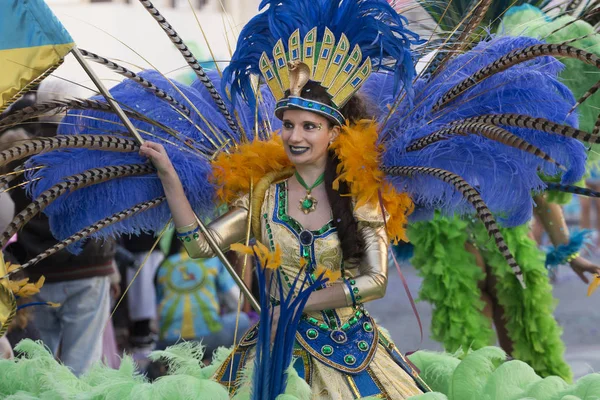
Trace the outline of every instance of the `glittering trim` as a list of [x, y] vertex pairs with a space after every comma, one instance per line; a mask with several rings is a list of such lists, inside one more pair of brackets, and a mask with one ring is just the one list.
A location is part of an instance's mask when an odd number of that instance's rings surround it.
[[[303, 229], [302, 225], [293, 218], [294, 217], [289, 216], [287, 211], [288, 207], [287, 185], [287, 181], [276, 184], [276, 190], [274, 199], [275, 203], [273, 213], [272, 221], [286, 227], [299, 239], [299, 235]], [[314, 239], [325, 237], [336, 230], [333, 224], [333, 220], [331, 220], [319, 230], [309, 231], [314, 234]]]
[[[415, 381], [419, 387], [423, 392], [432, 392], [431, 388], [427, 385], [402, 354], [396, 348], [394, 343], [382, 333], [380, 331], [379, 342], [384, 348], [396, 363], [410, 375]], [[402, 362], [398, 362], [397, 357], [399, 357]]]
[[[231, 396], [235, 393], [238, 387], [239, 380], [241, 376], [240, 373], [244, 367], [247, 354], [249, 348], [242, 348], [236, 347], [232, 352], [227, 358], [220, 368], [215, 376], [218, 383], [227, 388]], [[231, 376], [234, 380], [224, 380], [225, 375], [229, 376], [230, 371], [231, 367], [230, 366], [233, 362], [237, 354], [239, 354], [239, 360], [235, 369], [231, 372]]]
[[177, 237], [183, 237], [191, 235], [197, 232], [199, 232], [200, 229], [198, 225], [196, 223], [196, 227], [193, 229], [189, 230], [185, 232], [181, 232], [177, 231], [176, 234]]
[[[359, 375], [353, 375], [345, 374], [344, 377], [353, 395], [354, 399], [361, 399], [365, 397], [372, 398], [376, 398], [391, 399], [391, 396], [387, 392], [379, 379], [374, 374], [370, 367], [369, 367]], [[363, 374], [367, 374], [372, 383], [376, 387], [368, 388], [363, 388], [364, 395], [361, 391], [361, 389], [356, 381], [356, 377], [361, 377], [362, 380], [367, 379]], [[380, 393], [369, 393], [376, 390]], [[365, 382], [363, 381], [363, 385]]]
[[[349, 368], [334, 362], [322, 355], [311, 347], [309, 343], [308, 344], [298, 332], [296, 335], [296, 340], [312, 357], [326, 365], [343, 372], [351, 374], [355, 374], [365, 369], [370, 363], [375, 354], [379, 340], [379, 333], [378, 329], [374, 329], [374, 334], [373, 343], [364, 361], [359, 365], [353, 368]], [[371, 324], [374, 325], [374, 323], [371, 319]]]
[[[333, 220], [331, 220], [320, 229], [314, 231], [310, 231], [313, 235], [313, 240], [310, 246], [303, 245], [300, 241], [300, 233], [304, 230], [303, 226], [292, 217], [288, 215], [287, 180], [276, 184], [274, 200], [275, 203], [273, 208], [272, 219], [273, 223], [281, 225], [288, 229], [295, 237], [299, 243], [301, 256], [306, 260], [309, 265], [308, 272], [309, 270], [308, 282], [312, 284], [314, 280], [310, 273], [312, 268], [316, 267], [315, 242], [316, 239], [325, 238], [337, 230], [333, 225]], [[326, 287], [325, 284], [316, 290]]]
[[291, 96], [277, 102], [275, 113], [278, 118], [282, 120], [282, 112], [289, 109], [299, 108], [308, 111], [317, 113], [335, 121], [341, 126], [345, 124], [345, 119], [340, 111], [333, 107], [317, 101], [304, 99], [300, 97]]
[[294, 356], [301, 358], [303, 363], [304, 371], [304, 375], [305, 373], [304, 379], [310, 387], [312, 384], [312, 367], [309, 354], [302, 348], [296, 348], [293, 352]]
[[352, 393], [353, 393], [355, 399], [357, 399], [361, 398], [361, 395], [359, 390], [355, 383], [352, 375], [345, 374], [344, 376]]
[[248, 334], [258, 328], [258, 323], [256, 323], [245, 332], [238, 346], [239, 347], [248, 347], [253, 345], [257, 343], [258, 338], [258, 334], [256, 331], [252, 339], [248, 340], [247, 339]]
[[390, 395], [388, 394], [380, 380], [379, 380], [370, 367], [369, 366], [366, 370], [367, 373], [373, 381], [375, 385], [376, 385], [380, 392], [380, 394], [371, 397], [383, 398], [386, 399], [391, 399]]

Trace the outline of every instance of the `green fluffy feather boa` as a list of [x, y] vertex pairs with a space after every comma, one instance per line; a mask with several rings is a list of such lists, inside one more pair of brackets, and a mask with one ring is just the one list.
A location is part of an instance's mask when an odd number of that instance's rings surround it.
[[455, 356], [445, 354], [420, 351], [413, 354], [409, 358], [421, 371], [421, 376], [435, 392], [412, 397], [412, 400], [596, 400], [600, 397], [600, 374], [590, 374], [578, 380], [576, 384], [569, 384], [559, 377], [554, 376], [543, 378], [537, 375], [533, 369], [524, 362], [516, 360], [505, 362], [506, 355], [502, 350], [494, 347], [486, 347], [479, 350]]
[[528, 226], [522, 226], [501, 231], [512, 253], [523, 270], [527, 286], [526, 291], [521, 288], [511, 269], [488, 236], [482, 223], [469, 223], [459, 219], [436, 216], [433, 221], [415, 224], [408, 230], [409, 238], [416, 248], [412, 263], [424, 279], [419, 294], [420, 299], [430, 302], [434, 307], [431, 325], [433, 338], [443, 343], [445, 350], [452, 352], [462, 349], [479, 349], [495, 342], [491, 322], [481, 312], [483, 304], [478, 283], [483, 277], [483, 272], [475, 262], [475, 257], [464, 248], [467, 239], [477, 247], [497, 280], [497, 299], [505, 312], [507, 330], [514, 347], [512, 356], [529, 364], [542, 376], [558, 375], [567, 380], [571, 381], [571, 372], [563, 357], [565, 348], [560, 338], [561, 330], [552, 314], [555, 304], [544, 264], [544, 255], [528, 236]]
[[[25, 339], [16, 347], [23, 355], [15, 360], [0, 360], [0, 398], [11, 400], [57, 399], [105, 399], [126, 400], [130, 399], [171, 400], [226, 400], [230, 398], [227, 389], [210, 379], [230, 350], [222, 348], [217, 351], [213, 363], [209, 366], [203, 366], [202, 359], [203, 350], [201, 345], [188, 343], [172, 347], [164, 351], [152, 353], [152, 359], [165, 358], [170, 364], [170, 374], [150, 383], [135, 371], [133, 360], [126, 356], [117, 371], [98, 364], [80, 378], [75, 377], [65, 366], [60, 365], [43, 345]], [[520, 361], [505, 362], [505, 353], [498, 348], [487, 347], [467, 354], [453, 355], [420, 351], [410, 356], [411, 361], [421, 370], [421, 376], [435, 392], [412, 397], [416, 400], [597, 400], [600, 393], [600, 374], [590, 374], [571, 386], [559, 377], [540, 378], [527, 364]], [[309, 386], [290, 367], [286, 392], [276, 400], [309, 400], [311, 395]], [[232, 399], [250, 399], [251, 385], [247, 384]], [[251, 371], [244, 379], [251, 383]]]

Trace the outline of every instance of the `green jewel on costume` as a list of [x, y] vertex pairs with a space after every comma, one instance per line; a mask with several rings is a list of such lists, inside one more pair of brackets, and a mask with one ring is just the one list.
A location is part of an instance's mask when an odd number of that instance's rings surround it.
[[324, 182], [324, 178], [325, 174], [323, 173], [319, 176], [311, 186], [308, 186], [304, 180], [296, 170], [294, 174], [300, 184], [306, 191], [306, 195], [300, 201], [299, 209], [305, 213], [303, 214], [308, 214], [316, 210], [318, 202], [311, 194], [312, 190], [317, 187]]

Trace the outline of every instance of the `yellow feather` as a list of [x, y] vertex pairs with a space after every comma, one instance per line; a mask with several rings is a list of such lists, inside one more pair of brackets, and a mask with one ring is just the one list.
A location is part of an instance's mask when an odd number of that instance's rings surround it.
[[379, 168], [382, 146], [377, 144], [378, 135], [376, 122], [369, 120], [363, 120], [355, 125], [345, 125], [337, 139], [332, 143], [332, 147], [341, 162], [338, 168], [338, 177], [333, 185], [334, 189], [339, 190], [339, 181], [344, 180], [349, 184], [351, 194], [356, 200], [355, 209], [369, 203], [378, 208], [380, 195], [385, 210], [389, 216], [387, 223], [387, 232], [390, 239], [395, 243], [399, 240], [406, 240], [405, 228], [407, 221], [407, 217], [413, 210], [414, 206], [409, 196], [404, 193], [398, 193], [392, 185], [384, 181], [385, 176]]
[[235, 243], [230, 246], [230, 250], [239, 253], [243, 255], [254, 255], [254, 251], [253, 250], [250, 246], [246, 246], [240, 243]]
[[591, 296], [597, 289], [600, 285], [600, 275], [598, 274], [596, 274], [593, 280], [588, 287], [587, 296]]
[[250, 192], [250, 181], [257, 182], [268, 173], [288, 168], [291, 164], [285, 152], [280, 135], [274, 134], [269, 141], [256, 140], [238, 146], [235, 153], [221, 153], [213, 162], [213, 175], [212, 179], [218, 188], [217, 195], [220, 201], [228, 203]]
[[[386, 181], [383, 173], [379, 168], [382, 146], [377, 144], [378, 135], [376, 122], [369, 120], [363, 120], [356, 124], [344, 126], [341, 133], [331, 145], [340, 161], [338, 168], [338, 177], [333, 183], [333, 188], [339, 191], [339, 182], [344, 181], [349, 184], [350, 194], [356, 201], [355, 208], [368, 204], [378, 208], [381, 194], [382, 205], [389, 216], [387, 223], [388, 235], [393, 242], [406, 239], [405, 227], [407, 222], [407, 217], [413, 210], [414, 206], [409, 196], [404, 193], [399, 193]], [[264, 175], [293, 166], [285, 153], [281, 137], [275, 133], [269, 141], [256, 140], [239, 146], [234, 154], [221, 153], [213, 162], [213, 181], [218, 188], [217, 195], [220, 201], [230, 203], [250, 191], [250, 182], [258, 182]], [[269, 257], [263, 253], [264, 261]]]

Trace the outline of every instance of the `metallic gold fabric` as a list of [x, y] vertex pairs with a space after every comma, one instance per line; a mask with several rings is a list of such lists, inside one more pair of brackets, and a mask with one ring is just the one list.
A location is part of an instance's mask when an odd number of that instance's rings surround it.
[[[387, 239], [382, 215], [378, 211], [364, 206], [354, 212], [359, 222], [359, 229], [365, 240], [365, 257], [359, 262], [346, 266], [346, 279], [353, 279], [365, 301], [382, 297], [385, 293], [387, 282]], [[261, 236], [256, 239], [267, 245], [272, 241], [282, 249], [282, 263], [280, 271], [291, 279], [304, 272], [300, 265], [302, 247], [292, 226], [278, 217], [277, 207], [281, 205], [281, 198], [277, 197], [278, 185], [273, 183], [266, 191], [260, 214], [261, 225], [259, 231]], [[402, 399], [421, 393], [413, 378], [396, 363], [385, 349], [380, 344], [376, 344], [377, 350], [373, 359], [368, 368], [372, 377], [382, 386], [383, 398]], [[310, 358], [311, 370], [310, 381], [313, 399], [326, 399], [343, 400], [355, 398], [355, 394], [344, 373], [322, 363], [314, 358]], [[235, 203], [233, 211], [211, 223], [208, 227], [217, 233], [221, 247], [228, 247], [235, 240], [243, 241], [245, 230], [245, 218], [249, 205], [248, 197], [244, 197]], [[331, 270], [341, 270], [343, 258], [336, 230], [324, 222], [324, 227], [314, 239], [314, 252], [316, 264]], [[353, 307], [344, 307], [332, 310], [341, 325], [348, 322], [354, 316], [357, 309]], [[314, 311], [305, 313], [307, 317], [316, 318], [319, 323], [330, 323], [323, 311]], [[193, 254], [207, 254], [201, 238], [194, 245]], [[252, 365], [255, 352], [252, 348], [245, 356], [245, 366]], [[341, 279], [328, 285], [345, 285]], [[273, 287], [271, 293], [274, 298], [278, 292], [278, 288]], [[286, 295], [290, 289], [286, 285], [283, 290]]]
[[[365, 254], [363, 259], [354, 269], [349, 271], [349, 275], [356, 282], [352, 286], [357, 289], [360, 296], [359, 304], [378, 299], [384, 296], [387, 288], [387, 276], [388, 242], [384, 224], [382, 223], [376, 224], [360, 222], [359, 229], [365, 244]], [[352, 306], [352, 298], [346, 285], [345, 286], [347, 304]]]
[[[240, 207], [234, 207], [228, 212], [208, 225], [208, 229], [217, 243], [220, 249], [224, 251], [228, 250], [231, 244], [242, 242], [245, 237], [245, 225], [248, 214], [248, 210]], [[197, 239], [189, 241], [183, 241], [184, 247], [191, 258], [210, 258], [216, 256], [201, 233]], [[196, 223], [176, 229], [180, 233], [186, 232], [194, 228]]]

